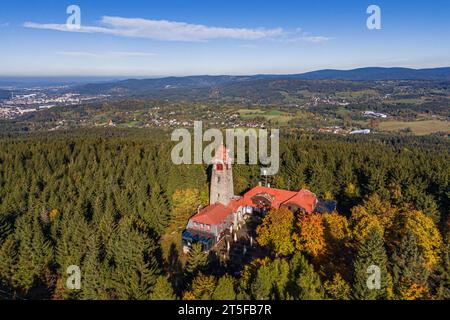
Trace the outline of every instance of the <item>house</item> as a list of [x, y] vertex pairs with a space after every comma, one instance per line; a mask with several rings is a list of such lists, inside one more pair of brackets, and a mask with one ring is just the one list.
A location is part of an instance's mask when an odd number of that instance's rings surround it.
[[223, 145], [213, 159], [210, 192], [210, 205], [198, 210], [197, 214], [191, 217], [182, 236], [183, 250], [186, 254], [194, 243], [201, 243], [205, 251], [209, 251], [228, 234], [232, 234], [234, 230], [238, 230], [252, 214], [265, 214], [272, 209], [286, 208], [295, 213], [314, 213], [319, 206], [321, 210], [332, 211], [336, 208], [336, 203], [321, 204], [314, 193], [308, 190], [292, 191], [277, 189], [266, 186], [257, 186], [246, 193], [241, 197], [233, 195], [233, 179], [231, 162], [228, 151]]

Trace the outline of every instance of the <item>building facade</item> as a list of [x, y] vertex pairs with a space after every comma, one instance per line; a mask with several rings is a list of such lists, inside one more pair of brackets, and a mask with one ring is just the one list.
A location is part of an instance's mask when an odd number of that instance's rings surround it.
[[230, 235], [241, 227], [252, 214], [259, 214], [264, 215], [272, 209], [286, 208], [297, 214], [302, 212], [310, 214], [315, 212], [318, 207], [332, 212], [335, 208], [335, 203], [324, 203], [320, 205], [316, 195], [309, 190], [291, 191], [271, 188], [266, 186], [258, 186], [239, 197], [234, 195], [232, 168], [228, 152], [225, 147], [221, 147], [213, 160], [211, 177], [210, 194], [210, 205], [201, 209], [190, 219], [182, 236], [183, 250], [187, 254], [194, 243], [201, 243], [205, 251], [213, 249], [226, 235]]

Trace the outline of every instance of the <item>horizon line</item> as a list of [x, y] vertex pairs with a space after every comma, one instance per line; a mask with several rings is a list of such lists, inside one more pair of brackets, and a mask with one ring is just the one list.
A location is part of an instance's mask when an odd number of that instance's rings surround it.
[[23, 75], [0, 74], [0, 78], [75, 78], [115, 78], [138, 79], [143, 79], [148, 78], [159, 79], [177, 77], [175, 78], [209, 76], [213, 77], [228, 76], [242, 77], [265, 76], [283, 76], [300, 75], [322, 71], [351, 71], [365, 69], [402, 69], [419, 71], [422, 70], [429, 70], [450, 68], [450, 64], [449, 66], [429, 67], [416, 67], [394, 66], [372, 66], [336, 69], [332, 68], [314, 69], [310, 71], [289, 72], [287, 73], [283, 72], [263, 73], [203, 73], [181, 74], [154, 75], [148, 74], [149, 75], [115, 74], [111, 75], [105, 74], [51, 74], [37, 75], [33, 74]]

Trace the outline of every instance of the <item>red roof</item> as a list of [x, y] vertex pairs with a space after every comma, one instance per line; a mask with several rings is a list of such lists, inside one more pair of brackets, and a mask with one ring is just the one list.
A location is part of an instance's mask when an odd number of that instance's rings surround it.
[[194, 222], [210, 225], [215, 225], [219, 224], [227, 219], [227, 217], [234, 213], [231, 207], [226, 207], [221, 204], [213, 204], [215, 205], [210, 205], [200, 210], [198, 214], [190, 219]]
[[313, 213], [318, 201], [317, 200], [317, 196], [310, 191], [305, 189], [302, 189], [293, 197], [288, 200], [284, 202], [285, 205], [292, 204], [296, 205], [302, 208], [307, 212], [309, 213]]
[[254, 204], [252, 198], [258, 195], [268, 195], [271, 200], [272, 207], [278, 209], [283, 205], [295, 205], [303, 209], [309, 213], [313, 213], [317, 203], [317, 196], [309, 190], [303, 189], [298, 192], [271, 188], [261, 186], [257, 186], [249, 191], [242, 197], [238, 199], [232, 200], [228, 206], [225, 206], [221, 204], [215, 204], [205, 207], [196, 215], [191, 219], [192, 221], [209, 225], [216, 225], [227, 219], [227, 217], [236, 212], [239, 207], [246, 206], [253, 206]]

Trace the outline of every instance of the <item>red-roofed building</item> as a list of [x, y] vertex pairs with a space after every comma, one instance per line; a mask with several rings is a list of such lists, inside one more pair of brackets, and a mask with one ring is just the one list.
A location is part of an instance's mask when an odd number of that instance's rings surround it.
[[228, 157], [228, 151], [225, 147], [221, 147], [218, 151], [214, 159], [212, 172], [210, 205], [202, 209], [189, 220], [187, 227], [183, 235], [183, 245], [185, 253], [189, 250], [193, 242], [201, 242], [204, 246], [204, 250], [209, 250], [223, 238], [227, 231], [232, 232], [233, 228], [238, 228], [240, 224], [244, 223], [247, 217], [255, 212], [264, 214], [273, 209], [287, 208], [295, 213], [305, 212], [310, 214], [314, 212], [318, 203], [316, 195], [310, 191], [304, 189], [297, 192], [271, 188], [270, 187], [258, 186], [250, 190], [241, 197], [231, 196], [230, 191], [234, 187], [227, 185], [233, 183], [232, 178], [232, 173], [226, 171], [231, 169], [231, 164]]

